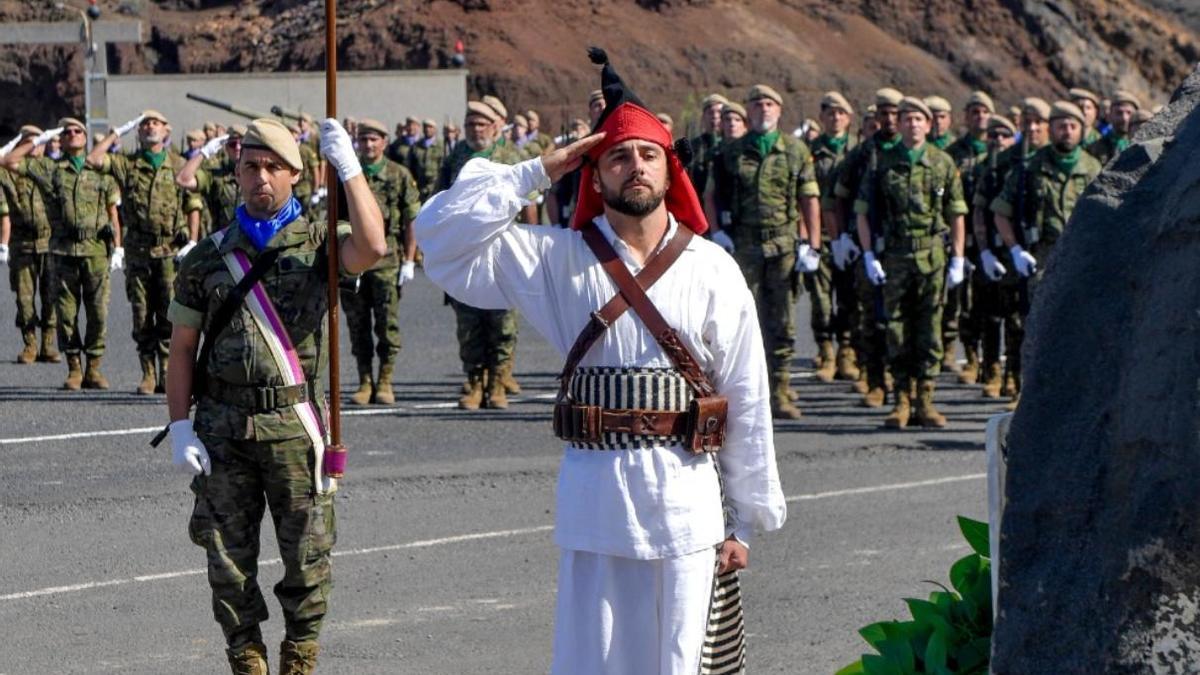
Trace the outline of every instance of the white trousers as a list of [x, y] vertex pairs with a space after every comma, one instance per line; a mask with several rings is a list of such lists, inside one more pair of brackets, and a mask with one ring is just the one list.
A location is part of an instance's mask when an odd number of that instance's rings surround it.
[[696, 675], [699, 671], [702, 645], [705, 639], [716, 559], [715, 548], [674, 558], [639, 560], [564, 549], [560, 557], [552, 675]]

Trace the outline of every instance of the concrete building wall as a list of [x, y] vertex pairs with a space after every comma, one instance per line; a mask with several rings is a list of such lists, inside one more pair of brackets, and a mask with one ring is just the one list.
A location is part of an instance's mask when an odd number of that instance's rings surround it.
[[[306, 112], [319, 119], [325, 110], [324, 73], [279, 72], [275, 73], [223, 73], [211, 74], [110, 76], [108, 86], [108, 102], [111, 124], [115, 126], [135, 117], [144, 109], [152, 108], [160, 111], [170, 119], [174, 131], [173, 140], [176, 147], [187, 130], [200, 127], [207, 120], [226, 124], [246, 122], [246, 118], [187, 99], [185, 95], [190, 92], [267, 114], [273, 105]], [[433, 118], [441, 125], [450, 119], [460, 124], [466, 105], [466, 70], [361, 71], [338, 72], [338, 117], [376, 118], [392, 129], [408, 115]]]

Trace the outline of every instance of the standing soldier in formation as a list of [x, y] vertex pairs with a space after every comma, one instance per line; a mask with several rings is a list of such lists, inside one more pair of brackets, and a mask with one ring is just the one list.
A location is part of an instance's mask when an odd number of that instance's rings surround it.
[[1086, 122], [1084, 128], [1082, 146], [1086, 150], [1102, 137], [1097, 127], [1101, 100], [1096, 94], [1087, 89], [1077, 87], [1070, 89], [1068, 94], [1071, 100], [1084, 114]]
[[[474, 308], [448, 296], [447, 301], [455, 311], [461, 362], [468, 379], [458, 404], [461, 409], [474, 410], [485, 404], [491, 408], [506, 408], [508, 391], [517, 387], [511, 371], [516, 342], [516, 316], [514, 311]], [[443, 165], [438, 185], [438, 192], [450, 187], [467, 161], [476, 157], [483, 157], [500, 164], [517, 164], [522, 160], [512, 145], [499, 143], [504, 115], [483, 101], [469, 101], [463, 125], [466, 138], [450, 154]], [[528, 206], [524, 211], [525, 223], [536, 217]]]
[[[227, 135], [213, 138], [202, 147], [200, 153], [187, 161], [176, 178], [177, 183], [181, 188], [198, 194], [203, 200], [206, 211], [211, 214], [212, 230], [226, 226], [233, 221], [237, 206], [242, 202], [236, 174], [237, 163], [240, 157], [241, 144], [246, 132], [245, 125], [236, 124], [229, 127]], [[198, 241], [212, 233], [193, 229], [190, 234], [190, 241], [180, 251], [178, 257], [181, 261]]]
[[[4, 262], [8, 262], [10, 283], [16, 298], [15, 324], [21, 334], [23, 346], [15, 361], [20, 364], [29, 364], [38, 361], [56, 363], [62, 361], [56, 346], [56, 314], [54, 308], [54, 290], [56, 286], [53, 262], [50, 252], [51, 225], [41, 191], [32, 179], [19, 173], [2, 172], [0, 176], [0, 196], [5, 201], [0, 213], [6, 221], [0, 235], [0, 244], [3, 248]], [[20, 143], [36, 138], [48, 138], [40, 128], [28, 125], [20, 129]], [[44, 143], [30, 152], [37, 158], [44, 154]], [[38, 339], [39, 327], [41, 331], [40, 350]]]
[[700, 115], [701, 133], [690, 140], [692, 160], [687, 169], [693, 185], [702, 190], [707, 184], [707, 176], [715, 154], [721, 143], [720, 126], [723, 109], [728, 100], [722, 95], [714, 93], [709, 95], [702, 101]]
[[[855, 384], [855, 390], [863, 395], [862, 404], [868, 407], [879, 407], [884, 404], [888, 386], [886, 328], [882, 292], [868, 279], [864, 265], [855, 265], [859, 320], [856, 345], [860, 378]], [[839, 173], [835, 193], [838, 222], [848, 225], [855, 216], [854, 203], [863, 182], [883, 154], [901, 144], [898, 128], [898, 107], [904, 96], [898, 91], [889, 87], [876, 90], [873, 119], [878, 129], [849, 153]]]
[[[1103, 167], [1098, 160], [1082, 149], [1080, 144], [1086, 119], [1081, 110], [1071, 102], [1057, 101], [1050, 111], [1050, 144], [1037, 151], [1020, 170], [1009, 171], [1002, 193], [990, 203], [998, 232], [1009, 251], [1015, 272], [1025, 285], [1024, 298], [1019, 307], [1022, 328], [1031, 297], [1042, 278], [1056, 242], [1062, 235], [1072, 212], [1087, 186], [1099, 175]], [[1009, 361], [1015, 384], [1011, 408], [1015, 408], [1019, 398], [1021, 384], [1018, 342], [1015, 352], [1009, 351]]]
[[402, 128], [398, 124], [396, 130], [397, 134], [395, 139], [389, 144], [384, 155], [393, 162], [406, 167], [410, 166], [410, 155], [420, 138], [422, 123], [416, 116], [407, 116]]
[[[920, 426], [944, 428], [946, 421], [933, 404], [935, 382], [942, 361], [941, 318], [944, 288], [960, 285], [964, 279], [964, 216], [967, 211], [960, 179], [952, 158], [926, 141], [933, 115], [923, 100], [906, 96], [898, 107], [902, 142], [878, 156], [878, 167], [863, 180], [855, 207], [858, 234], [864, 253], [864, 267], [871, 283], [882, 288], [887, 327], [887, 351], [889, 367], [895, 379], [895, 405], [884, 424], [890, 428], [905, 428], [914, 412]], [[948, 231], [952, 244], [952, 256], [947, 266], [944, 237]], [[877, 240], [882, 243], [882, 260], [876, 259]], [[915, 390], [916, 398], [915, 412], [910, 401]]]
[[713, 171], [730, 180], [729, 188], [714, 185], [715, 193], [729, 193], [732, 233], [715, 227], [711, 238], [735, 256], [757, 303], [769, 368], [772, 415], [777, 419], [798, 419], [802, 412], [793, 404], [790, 383], [790, 369], [795, 337], [795, 298], [799, 290], [798, 273], [810, 273], [818, 268], [821, 242], [819, 192], [811, 154], [804, 142], [777, 129], [784, 98], [774, 89], [762, 84], [753, 86], [746, 97], [751, 132], [721, 151], [722, 168]]
[[432, 119], [425, 119], [422, 124], [422, 130], [423, 136], [413, 147], [408, 168], [416, 182], [419, 193], [419, 198], [422, 203], [430, 197], [436, 187], [438, 175], [445, 158], [445, 149], [438, 136], [438, 130], [436, 122]]
[[[56, 274], [55, 304], [58, 321], [58, 345], [67, 358], [68, 375], [63, 384], [64, 390], [107, 389], [109, 385], [100, 368], [105, 349], [107, 311], [110, 294], [110, 254], [122, 247], [122, 235], [117, 210], [119, 195], [114, 179], [97, 172], [85, 163], [87, 138], [85, 124], [74, 118], [59, 119], [65, 151], [63, 158], [56, 161], [46, 157], [25, 157], [35, 145], [47, 142], [46, 133], [28, 140], [5, 157], [5, 165], [11, 172], [30, 179], [38, 188], [51, 226], [50, 249]], [[78, 328], [80, 310], [87, 315], [87, 335], [81, 340]], [[87, 356], [86, 373], [81, 360], [81, 354]]]
[[[113, 266], [126, 269], [126, 290], [132, 311], [134, 336], [143, 374], [136, 392], [144, 395], [164, 392], [171, 330], [166, 311], [172, 298], [176, 269], [175, 258], [181, 247], [189, 242], [189, 233], [185, 213], [198, 212], [201, 207], [198, 199], [185, 199], [174, 178], [184, 163], [183, 158], [170, 152], [166, 144], [169, 124], [165, 116], [155, 110], [146, 110], [136, 119], [113, 131], [92, 149], [87, 158], [88, 165], [115, 178], [122, 200], [123, 242], [128, 250], [128, 262], [121, 247], [114, 249]], [[139, 149], [133, 154], [110, 155], [108, 149], [125, 133], [135, 127], [138, 131]]]
[[1141, 108], [1140, 100], [1129, 91], [1119, 90], [1112, 96], [1107, 120], [1112, 130], [1090, 146], [1087, 151], [1097, 159], [1103, 166], [1130, 145], [1133, 121], [1136, 114]]
[[[978, 275], [968, 274], [967, 282], [948, 290], [941, 328], [944, 354], [943, 370], [958, 371], [954, 343], [957, 338], [962, 341], [965, 363], [958, 375], [961, 384], [976, 384], [979, 374], [979, 358], [978, 354], [980, 326], [974, 304], [975, 300], [974, 291], [980, 282]], [[973, 222], [970, 210], [975, 190], [975, 169], [986, 162], [988, 151], [986, 136], [988, 123], [995, 110], [994, 103], [989, 95], [981, 91], [974, 91], [965, 104], [966, 133], [944, 149], [955, 162], [962, 180], [965, 200], [968, 205], [967, 223]], [[969, 227], [966, 236], [966, 254], [968, 261], [978, 261], [978, 247]]]
[[309, 144], [300, 141], [301, 135], [300, 127], [294, 123], [286, 126], [297, 141], [303, 166], [299, 182], [294, 186], [293, 193], [307, 214], [314, 211], [324, 196], [323, 181], [321, 174], [321, 159], [317, 151]]
[[529, 127], [528, 134], [531, 142], [535, 142], [542, 153], [547, 153], [553, 150], [555, 146], [553, 139], [550, 135], [541, 130], [540, 125], [540, 115], [534, 110], [530, 108], [525, 114]]
[[935, 96], [925, 97], [924, 102], [933, 115], [931, 126], [928, 136], [928, 140], [932, 145], [940, 150], [946, 150], [955, 140], [953, 129], [954, 124], [953, 115], [953, 107], [945, 97]]
[[[359, 378], [358, 388], [350, 398], [357, 405], [372, 403], [389, 405], [395, 402], [392, 380], [395, 359], [401, 348], [398, 313], [402, 285], [414, 278], [416, 245], [411, 225], [420, 207], [417, 185], [408, 169], [384, 157], [388, 136], [386, 126], [379, 121], [363, 118], [358, 124], [358, 152], [364, 175], [384, 219], [387, 250], [383, 257], [359, 277], [356, 289], [341, 289], [341, 298], [349, 330], [352, 352], [356, 360]], [[372, 360], [377, 354], [379, 361], [378, 376], [373, 379]]]
[[[852, 344], [851, 327], [857, 320], [857, 298], [854, 286], [854, 272], [849, 267], [855, 256], [850, 250], [857, 250], [843, 224], [837, 221], [834, 193], [838, 175], [847, 154], [853, 147], [849, 128], [854, 116], [853, 108], [840, 92], [830, 91], [823, 96], [820, 103], [820, 120], [823, 131], [810, 145], [821, 198], [822, 240], [829, 243], [822, 251], [820, 268], [814, 273], [805, 276], [805, 283], [810, 293], [811, 325], [818, 348], [816, 377], [823, 382], [832, 382], [835, 378], [854, 382], [859, 376]], [[838, 347], [835, 355], [833, 343], [836, 338]]]

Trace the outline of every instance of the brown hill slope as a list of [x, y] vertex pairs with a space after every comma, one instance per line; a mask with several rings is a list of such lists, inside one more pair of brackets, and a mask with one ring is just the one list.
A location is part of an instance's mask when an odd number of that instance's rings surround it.
[[[888, 83], [920, 94], [939, 93], [958, 99], [975, 86], [988, 89], [1007, 102], [1028, 94], [1053, 96], [1076, 84], [1107, 92], [1121, 86], [1161, 100], [1200, 58], [1196, 33], [1186, 26], [1187, 4], [1171, 0], [689, 0], [341, 0], [339, 62], [346, 69], [447, 67], [456, 38], [466, 41], [473, 94], [498, 92], [512, 108], [539, 107], [555, 125], [561, 115], [578, 115], [598, 77], [583, 53], [587, 44], [602, 44], [646, 102], [678, 116], [689, 111], [689, 104], [712, 89], [738, 95], [756, 81], [774, 84], [793, 100], [787, 111], [790, 122], [812, 113], [820, 91], [838, 87], [860, 102], [876, 87]], [[147, 43], [114, 49], [112, 64], [117, 73], [316, 70], [323, 68], [322, 1], [284, 0], [251, 3], [222, 0], [102, 0], [108, 18], [117, 15], [119, 7], [148, 21]], [[11, 104], [0, 111], [0, 127], [12, 126], [20, 119], [44, 119], [80, 106], [80, 59], [73, 48], [0, 49], [0, 96]], [[50, 2], [0, 0], [0, 20], [69, 19]]]

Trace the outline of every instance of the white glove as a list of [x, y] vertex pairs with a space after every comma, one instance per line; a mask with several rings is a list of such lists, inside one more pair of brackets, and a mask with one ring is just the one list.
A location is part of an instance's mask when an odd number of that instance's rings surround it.
[[845, 270], [847, 263], [847, 257], [848, 253], [846, 246], [848, 239], [843, 235], [830, 242], [830, 246], [832, 261], [836, 269], [841, 270]]
[[230, 135], [226, 134], [213, 138], [205, 143], [200, 150], [201, 155], [206, 159], [210, 159], [219, 153], [223, 148]]
[[397, 283], [397, 287], [402, 287], [406, 282], [411, 281], [415, 278], [415, 261], [407, 261], [401, 264], [398, 276]]
[[993, 282], [998, 281], [1006, 274], [1006, 268], [1002, 265], [991, 251], [986, 249], [981, 252], [980, 259], [983, 272], [986, 278]]
[[172, 462], [174, 466], [192, 475], [206, 474], [211, 476], [211, 461], [205, 448], [194, 432], [191, 420], [185, 419], [169, 424], [169, 432], [173, 450]]
[[795, 266], [795, 271], [807, 274], [816, 272], [819, 268], [820, 262], [820, 254], [816, 251], [807, 243], [800, 243], [797, 248], [797, 258]]
[[187, 255], [197, 244], [197, 242], [193, 240], [189, 240], [178, 252], [175, 257], [176, 262], [182, 261]]
[[116, 247], [113, 252], [110, 264], [110, 270], [114, 271], [119, 270], [123, 270], [124, 266], [124, 252], [123, 247]]
[[0, 244], [0, 265], [6, 265], [9, 260], [9, 249], [8, 245], [4, 244]]
[[733, 253], [735, 249], [734, 243], [733, 242], [729, 235], [722, 230], [720, 230], [712, 234], [711, 240], [722, 248], [728, 253]]
[[35, 147], [45, 145], [62, 134], [64, 130], [63, 126], [58, 128], [49, 129], [34, 137], [33, 142]]
[[965, 258], [960, 256], [951, 257], [947, 275], [947, 283], [949, 288], [954, 288], [963, 283], [965, 276]]
[[118, 136], [124, 136], [137, 127], [144, 119], [144, 115], [139, 115], [139, 116], [114, 129]]
[[337, 119], [327, 118], [321, 124], [320, 152], [335, 168], [341, 181], [344, 182], [360, 174], [362, 169], [349, 134]]
[[1019, 245], [1015, 245], [1010, 248], [1010, 254], [1016, 270], [1021, 277], [1029, 277], [1035, 273], [1037, 268], [1037, 259], [1026, 251]]
[[19, 134], [2, 147], [0, 147], [0, 157], [4, 157], [15, 148], [22, 138], [23, 134]]
[[857, 261], [862, 255], [862, 250], [855, 240], [855, 238], [848, 233], [844, 233], [840, 235], [839, 239], [844, 239], [846, 243], [845, 248], [847, 256], [846, 259], [846, 264], [849, 265]]
[[863, 257], [866, 273], [871, 284], [875, 286], [882, 286], [886, 281], [886, 276], [881, 262], [877, 260], [873, 252], [867, 251]]

